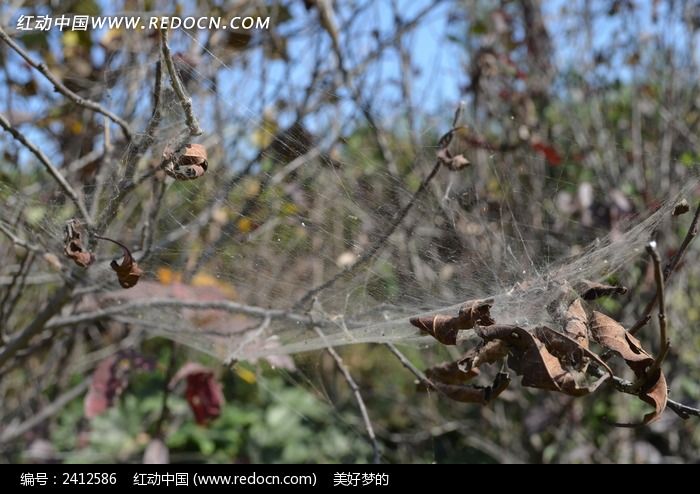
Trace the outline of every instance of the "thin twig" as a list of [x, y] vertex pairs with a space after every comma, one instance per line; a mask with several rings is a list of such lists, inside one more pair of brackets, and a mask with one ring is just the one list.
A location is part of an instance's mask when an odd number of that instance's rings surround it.
[[[13, 274], [11, 283], [6, 287], [4, 296], [0, 302], [0, 322], [4, 322], [4, 328], [0, 328], [0, 343], [4, 343], [6, 334], [5, 332], [9, 326], [9, 320], [17, 305], [18, 299], [22, 295], [25, 284], [33, 262], [35, 258], [33, 251], [27, 251], [22, 259], [18, 271]], [[10, 298], [13, 288], [15, 291], [14, 297]], [[7, 303], [7, 313], [5, 308]]]
[[14, 338], [5, 345], [0, 352], [0, 370], [20, 349], [24, 348], [31, 339], [45, 329], [47, 321], [57, 313], [70, 299], [71, 294], [73, 290], [73, 282], [68, 282], [57, 290], [45, 305], [45, 306], [27, 326]]
[[104, 115], [115, 123], [120, 126], [127, 140], [131, 142], [132, 136], [132, 132], [127, 122], [119, 117], [115, 114], [98, 103], [80, 96], [65, 86], [58, 77], [53, 74], [44, 63], [40, 63], [34, 60], [27, 52], [8, 36], [6, 32], [0, 26], [0, 38], [12, 48], [16, 52], [31, 66], [37, 70], [53, 84], [56, 91], [62, 94], [78, 105]]
[[155, 180], [153, 183], [152, 197], [142, 231], [142, 238], [141, 247], [142, 253], [140, 257], [140, 261], [147, 259], [150, 254], [152, 249], [157, 220], [161, 207], [162, 200], [164, 196], [166, 188], [165, 180]]
[[[688, 249], [690, 244], [697, 235], [700, 221], [700, 201], [696, 208], [693, 219], [690, 224], [689, 229], [681, 245], [676, 253], [664, 267], [663, 274], [664, 284], [666, 284], [676, 270], [682, 257]], [[650, 315], [655, 306], [658, 301], [658, 294], [655, 294], [653, 298], [646, 305], [639, 320], [630, 328], [629, 333], [634, 335], [643, 327], [647, 324], [651, 317]]]
[[667, 282], [678, 265], [682, 257], [687, 250], [691, 242], [698, 235], [698, 226], [700, 219], [700, 201], [696, 208], [693, 219], [690, 224], [689, 229], [681, 245], [676, 253], [666, 265], [663, 272], [664, 278]]
[[167, 40], [168, 30], [160, 30], [161, 40], [161, 47], [163, 58], [165, 62], [167, 70], [171, 80], [172, 86], [182, 107], [185, 114], [187, 124], [191, 136], [197, 136], [202, 134], [202, 130], [196, 118], [193, 113], [192, 106], [192, 99], [187, 95], [173, 62], [169, 46]]
[[0, 114], [0, 125], [27, 149], [35, 155], [60, 186], [66, 194], [74, 203], [87, 223], [92, 225], [90, 215], [82, 201], [79, 197], [77, 193], [44, 153], [24, 136], [21, 132], [14, 127], [6, 120], [4, 116]]
[[310, 324], [314, 322], [310, 316], [294, 313], [286, 310], [274, 309], [268, 309], [256, 306], [252, 306], [230, 301], [193, 301], [164, 298], [153, 298], [120, 305], [114, 305], [100, 310], [76, 314], [51, 320], [46, 325], [47, 330], [77, 324], [90, 322], [111, 317], [125, 312], [145, 309], [168, 308], [202, 310], [219, 310], [263, 318], [269, 318], [273, 320], [285, 319], [299, 324]]
[[45, 251], [37, 246], [29, 243], [22, 239], [17, 236], [3, 224], [2, 220], [0, 220], [0, 232], [4, 233], [15, 245], [22, 247], [30, 251], [41, 253]]
[[[372, 461], [376, 464], [380, 463], [380, 447], [370, 418], [363, 398], [361, 394], [360, 389], [341, 357], [330, 344], [325, 348], [332, 357], [352, 391], [363, 419], [368, 436], [372, 445], [374, 456]], [[319, 336], [325, 341], [327, 336], [319, 327], [315, 326], [314, 329]]]
[[59, 412], [69, 403], [86, 391], [90, 384], [90, 379], [84, 379], [78, 384], [58, 397], [50, 404], [41, 408], [39, 412], [33, 415], [23, 422], [16, 425], [10, 424], [4, 429], [0, 435], [0, 443], [6, 443], [11, 441], [46, 421], [49, 418]]
[[393, 343], [388, 342], [384, 344], [397, 358], [403, 366], [416, 376], [419, 381], [428, 389], [432, 389], [439, 391], [437, 387], [433, 383], [426, 375], [412, 364], [408, 359]]
[[[667, 323], [665, 311], [665, 302], [664, 275], [661, 269], [661, 263], [659, 254], [656, 248], [656, 242], [650, 242], [646, 248], [652, 259], [654, 270], [655, 281], [657, 286], [656, 291], [659, 309], [658, 310], [658, 316], [660, 336], [660, 347], [657, 355], [650, 367], [646, 370], [645, 376], [654, 376], [661, 366], [667, 355], [670, 348], [670, 343], [667, 333]], [[640, 384], [646, 383], [646, 377], [639, 380]]]
[[310, 290], [294, 304], [293, 308], [297, 310], [303, 307], [319, 293], [335, 284], [339, 280], [348, 278], [355, 274], [358, 269], [368, 262], [373, 259], [396, 229], [400, 225], [414, 205], [419, 197], [424, 193], [428, 185], [437, 173], [441, 166], [439, 159], [435, 164], [430, 172], [421, 183], [418, 189], [414, 194], [408, 204], [401, 210], [392, 223], [383, 234], [362, 255], [355, 263], [349, 266], [322, 284], [317, 286]]
[[[687, 419], [691, 416], [696, 416], [700, 417], [700, 409], [683, 404], [674, 400], [669, 397], [667, 400], [667, 407], [683, 419]], [[632, 395], [639, 396], [639, 392], [637, 384], [615, 376], [608, 381], [618, 390], [623, 393]], [[594, 367], [589, 367], [590, 373], [594, 376], [599, 377], [603, 376], [603, 372], [600, 368]]]

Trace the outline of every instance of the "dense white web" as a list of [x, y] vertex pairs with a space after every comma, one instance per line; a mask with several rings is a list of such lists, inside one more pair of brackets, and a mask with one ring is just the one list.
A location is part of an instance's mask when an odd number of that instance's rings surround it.
[[[414, 156], [403, 156], [388, 164], [378, 156], [369, 127], [361, 133], [361, 116], [347, 104], [323, 105], [283, 139], [274, 140], [279, 130], [295, 122], [293, 113], [270, 114], [280, 101], [245, 97], [235, 74], [215, 92], [209, 74], [236, 64], [207, 51], [195, 66], [180, 65], [184, 81], [196, 91], [193, 107], [206, 132], [197, 140], [209, 151], [209, 172], [195, 181], [177, 182], [167, 177], [162, 197], [154, 178], [145, 179], [125, 200], [103, 234], [129, 245], [145, 273], [135, 288], [121, 289], [108, 264], [122, 253], [111, 244], [98, 242], [96, 264], [78, 274], [76, 292], [83, 295], [79, 304], [67, 307], [47, 324], [49, 328], [78, 327], [108, 320], [178, 341], [225, 361], [258, 359], [348, 344], [375, 342], [429, 343], [408, 321], [409, 316], [452, 312], [465, 300], [494, 297], [493, 316], [498, 321], [527, 327], [553, 321], [552, 304], [563, 303], [565, 290], [583, 280], [605, 282], [616, 276], [622, 283], [660, 223], [667, 220], [678, 197], [692, 195], [697, 184], [691, 180], [679, 196], [669, 197], [656, 211], [635, 211], [631, 202], [608, 200], [605, 219], [584, 217], [592, 209], [583, 189], [532, 149], [522, 149], [511, 155], [479, 149], [464, 150], [472, 164], [460, 172], [441, 168], [422, 195], [415, 192], [434, 164], [439, 136], [449, 129], [453, 108], [445, 108], [443, 122], [429, 126]], [[39, 291], [47, 290], [73, 275], [70, 260], [61, 256], [64, 223], [76, 214], [72, 205], [53, 191], [10, 181], [0, 184], [5, 208], [2, 225], [29, 243], [34, 251], [56, 262], [36, 264], [28, 279]], [[162, 151], [186, 133], [185, 117], [164, 73], [162, 93], [163, 117], [150, 150], [138, 163], [137, 178], [159, 163]], [[104, 200], [93, 202], [97, 216], [116, 198], [121, 181], [119, 158], [129, 153], [115, 138], [115, 159], [96, 172]], [[118, 72], [127, 88], [151, 82], [156, 55], [147, 64]], [[378, 243], [407, 204], [411, 210], [385, 242]], [[312, 290], [346, 270], [351, 272], [300, 304]], [[376, 246], [376, 254], [357, 268], [351, 267]], [[90, 205], [96, 190], [89, 184], [82, 191]], [[116, 93], [109, 98], [115, 106], [131, 95]], [[138, 106], [145, 120], [150, 112], [148, 99]], [[610, 234], [610, 210], [617, 207], [617, 215]], [[342, 92], [326, 91], [323, 96], [343, 98]], [[188, 45], [200, 43], [190, 36], [180, 40]], [[107, 85], [97, 84], [92, 92], [108, 91]], [[64, 166], [65, 173], [76, 174], [81, 170]], [[227, 91], [240, 89], [234, 98]]]

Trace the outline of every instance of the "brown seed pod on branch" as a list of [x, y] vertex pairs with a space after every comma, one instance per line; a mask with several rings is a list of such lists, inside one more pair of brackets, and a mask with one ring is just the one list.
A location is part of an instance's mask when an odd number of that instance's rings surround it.
[[200, 177], [207, 171], [208, 167], [207, 152], [205, 147], [199, 144], [188, 144], [179, 150], [172, 152], [168, 147], [164, 150], [163, 155], [162, 168], [168, 175], [178, 180], [192, 180]]
[[88, 251], [83, 243], [87, 237], [84, 227], [80, 220], [74, 219], [67, 221], [64, 230], [65, 234], [64, 239], [64, 252], [66, 256], [72, 259], [79, 266], [86, 268], [94, 262], [95, 258], [94, 254]]

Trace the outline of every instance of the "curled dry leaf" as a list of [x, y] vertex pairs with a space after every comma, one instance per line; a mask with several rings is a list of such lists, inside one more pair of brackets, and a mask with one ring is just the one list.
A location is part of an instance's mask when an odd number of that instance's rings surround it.
[[613, 319], [599, 312], [593, 311], [591, 319], [591, 329], [592, 337], [604, 347], [613, 351], [621, 356], [638, 377], [643, 376], [646, 369], [653, 361], [653, 357], [643, 349], [639, 340], [627, 332], [623, 326]]
[[207, 171], [208, 167], [207, 152], [205, 147], [199, 144], [187, 144], [180, 150], [173, 152], [167, 147], [163, 154], [163, 170], [170, 176], [178, 180], [192, 180], [200, 177]]
[[505, 358], [509, 352], [509, 346], [503, 341], [499, 339], [495, 339], [484, 342], [476, 347], [469, 350], [458, 362], [458, 367], [462, 373], [468, 374], [477, 371], [482, 364], [489, 364]]
[[643, 423], [648, 424], [658, 419], [665, 409], [668, 398], [668, 389], [664, 374], [659, 370], [655, 371], [653, 375], [646, 376], [647, 368], [654, 362], [653, 357], [643, 349], [639, 340], [627, 332], [623, 326], [613, 319], [601, 313], [593, 311], [591, 322], [591, 330], [593, 338], [604, 347], [613, 351], [621, 356], [639, 379], [644, 379], [644, 383], [638, 395], [641, 400], [653, 406], [655, 410], [645, 415]]
[[639, 396], [641, 400], [654, 407], [654, 411], [646, 414], [643, 420], [643, 424], [648, 424], [658, 420], [666, 407], [668, 399], [668, 388], [664, 374], [660, 369], [657, 369], [653, 375], [648, 376], [645, 384], [640, 390]]
[[449, 398], [456, 401], [467, 403], [478, 403], [484, 405], [489, 403], [503, 392], [507, 388], [510, 383], [510, 377], [508, 373], [499, 372], [491, 386], [481, 386], [458, 384], [445, 384], [438, 382], [434, 382], [435, 389]]
[[456, 127], [443, 136], [439, 142], [439, 150], [437, 153], [437, 159], [445, 166], [454, 171], [460, 170], [470, 165], [470, 161], [464, 156], [468, 150], [473, 139], [470, 135], [471, 133], [468, 127]]
[[501, 340], [510, 347], [508, 365], [519, 375], [523, 375], [522, 384], [525, 386], [561, 392], [573, 396], [580, 396], [585, 395], [597, 389], [609, 376], [605, 375], [591, 384], [587, 384], [584, 373], [565, 367], [556, 354], [560, 350], [554, 342], [561, 346], [563, 341], [568, 341], [572, 349], [580, 350], [580, 346], [573, 340], [546, 327], [540, 327], [531, 332], [519, 327], [510, 325], [498, 325], [476, 328], [477, 334], [485, 341]]
[[579, 298], [570, 304], [565, 315], [565, 333], [571, 338], [584, 348], [589, 348], [589, 342], [587, 324], [588, 318], [582, 303]]
[[123, 256], [121, 264], [114, 260], [111, 261], [110, 266], [116, 273], [120, 286], [126, 289], [130, 288], [136, 285], [143, 272], [134, 259], [129, 249], [122, 243], [106, 237], [96, 236], [97, 238], [109, 241], [118, 245], [123, 249]]
[[82, 223], [76, 219], [67, 220], [64, 230], [64, 252], [66, 256], [72, 259], [78, 265], [85, 268], [94, 262], [95, 258], [94, 254], [88, 251], [84, 244], [87, 236]]
[[213, 371], [197, 363], [189, 362], [180, 369], [173, 378], [170, 385], [173, 386], [185, 378], [187, 383], [185, 397], [194, 413], [196, 422], [201, 425], [206, 423], [220, 415], [221, 409], [224, 402], [224, 397], [220, 383], [216, 379]]
[[122, 350], [99, 363], [93, 374], [89, 389], [84, 401], [84, 412], [87, 418], [92, 418], [102, 413], [113, 405], [115, 401], [127, 387], [130, 374], [133, 370], [153, 370], [155, 366], [153, 361], [133, 350]]
[[446, 384], [463, 384], [479, 374], [479, 370], [475, 368], [464, 371], [459, 367], [458, 362], [446, 362], [426, 369], [425, 374], [431, 381]]
[[575, 285], [575, 290], [583, 299], [588, 301], [596, 299], [600, 297], [618, 294], [624, 294], [627, 292], [627, 288], [622, 286], [613, 286], [590, 281], [588, 280], [583, 280]]
[[672, 212], [672, 216], [679, 216], [686, 213], [690, 210], [690, 206], [687, 200], [685, 199], [681, 199], [674, 207], [673, 211]]
[[459, 330], [472, 329], [477, 325], [486, 326], [494, 323], [493, 319], [490, 316], [490, 309], [493, 301], [489, 299], [487, 300], [478, 300], [466, 302], [460, 309], [457, 316], [440, 315], [420, 317], [414, 317], [409, 320], [411, 324], [426, 332], [445, 345], [455, 345], [457, 336]]

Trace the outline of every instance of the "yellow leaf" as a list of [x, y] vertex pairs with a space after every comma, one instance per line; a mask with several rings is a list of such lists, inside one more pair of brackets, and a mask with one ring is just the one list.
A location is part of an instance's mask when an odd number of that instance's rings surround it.
[[77, 31], [66, 31], [62, 38], [62, 42], [65, 48], [70, 50], [78, 46], [80, 43], [79, 35]]
[[166, 267], [159, 267], [156, 273], [158, 281], [162, 284], [168, 285], [181, 280], [181, 274], [173, 271]]
[[210, 274], [200, 272], [194, 275], [191, 282], [191, 285], [197, 287], [214, 287], [220, 290], [225, 295], [230, 298], [236, 298], [237, 293], [234, 287], [221, 281]]
[[281, 213], [284, 215], [293, 215], [297, 213], [298, 211], [298, 207], [292, 202], [287, 202], [282, 205], [281, 209]]
[[83, 124], [79, 121], [75, 120], [77, 121], [72, 121], [69, 126], [70, 132], [76, 135], [80, 134], [83, 130]]
[[249, 384], [254, 384], [256, 381], [256, 376], [253, 372], [248, 369], [243, 367], [237, 366], [235, 369], [236, 374], [244, 381]]
[[253, 228], [253, 223], [249, 218], [245, 217], [240, 219], [239, 219], [237, 223], [238, 229], [243, 233], [249, 233]]

